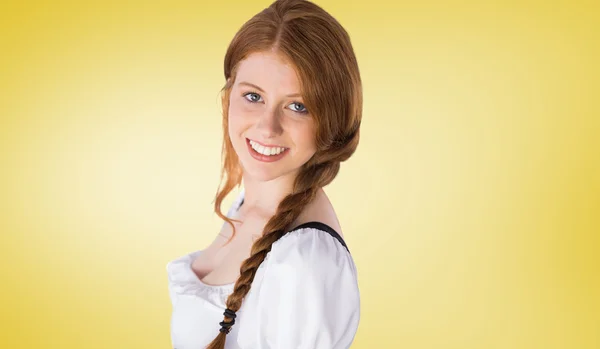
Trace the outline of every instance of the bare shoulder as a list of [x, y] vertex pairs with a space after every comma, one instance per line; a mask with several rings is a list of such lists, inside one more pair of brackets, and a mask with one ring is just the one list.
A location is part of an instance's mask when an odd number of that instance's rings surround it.
[[343, 232], [333, 206], [322, 187], [318, 192], [314, 200], [307, 206], [294, 223], [293, 228], [307, 222], [315, 221], [323, 223], [331, 227], [343, 238], [344, 238]]

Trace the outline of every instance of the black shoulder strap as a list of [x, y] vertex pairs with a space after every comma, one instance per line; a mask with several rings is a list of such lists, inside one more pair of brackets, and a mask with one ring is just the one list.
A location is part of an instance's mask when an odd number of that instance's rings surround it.
[[290, 232], [304, 228], [313, 228], [324, 231], [331, 235], [332, 236], [337, 240], [345, 247], [348, 252], [350, 252], [346, 244], [337, 231], [336, 231], [328, 225], [324, 223], [316, 221], [311, 221], [309, 222], [303, 223], [289, 231]]
[[[302, 224], [292, 229], [287, 233], [297, 230], [305, 228], [312, 228], [324, 231], [331, 235], [337, 240], [345, 247], [348, 252], [350, 252], [349, 249], [344, 241], [341, 237], [338, 232], [328, 225], [324, 223], [316, 221], [311, 221]], [[238, 210], [242, 206], [244, 202], [244, 198], [243, 198], [238, 206]]]

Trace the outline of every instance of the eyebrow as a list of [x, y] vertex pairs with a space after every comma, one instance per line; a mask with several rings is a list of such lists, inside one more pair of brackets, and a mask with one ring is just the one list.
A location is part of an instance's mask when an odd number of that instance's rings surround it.
[[[257, 85], [247, 82], [243, 81], [245, 82], [240, 82], [239, 85], [246, 85], [255, 88], [260, 91], [264, 93], [265, 93], [265, 91]], [[285, 96], [287, 97], [299, 97], [303, 96], [299, 93], [292, 93], [294, 94], [289, 94]]]

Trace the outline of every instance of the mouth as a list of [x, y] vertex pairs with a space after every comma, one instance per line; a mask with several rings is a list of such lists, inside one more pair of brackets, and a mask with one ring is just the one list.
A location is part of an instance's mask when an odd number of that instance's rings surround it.
[[281, 150], [282, 147], [264, 147], [255, 142], [250, 140], [251, 139], [246, 138], [246, 142], [247, 148], [251, 156], [255, 159], [262, 162], [274, 162], [279, 160], [286, 156], [291, 148], [284, 148]]

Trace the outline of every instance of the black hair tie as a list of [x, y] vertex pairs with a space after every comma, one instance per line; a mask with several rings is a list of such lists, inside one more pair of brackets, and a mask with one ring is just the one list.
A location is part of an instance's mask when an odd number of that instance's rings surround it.
[[234, 319], [236, 318], [236, 314], [235, 311], [232, 310], [228, 308], [226, 308], [225, 312], [222, 314], [230, 318]]
[[234, 311], [228, 308], [227, 308], [223, 314], [225, 316], [232, 319], [230, 322], [227, 322], [223, 321], [219, 323], [221, 326], [220, 332], [227, 334], [231, 331], [231, 327], [235, 322], [236, 315]]

